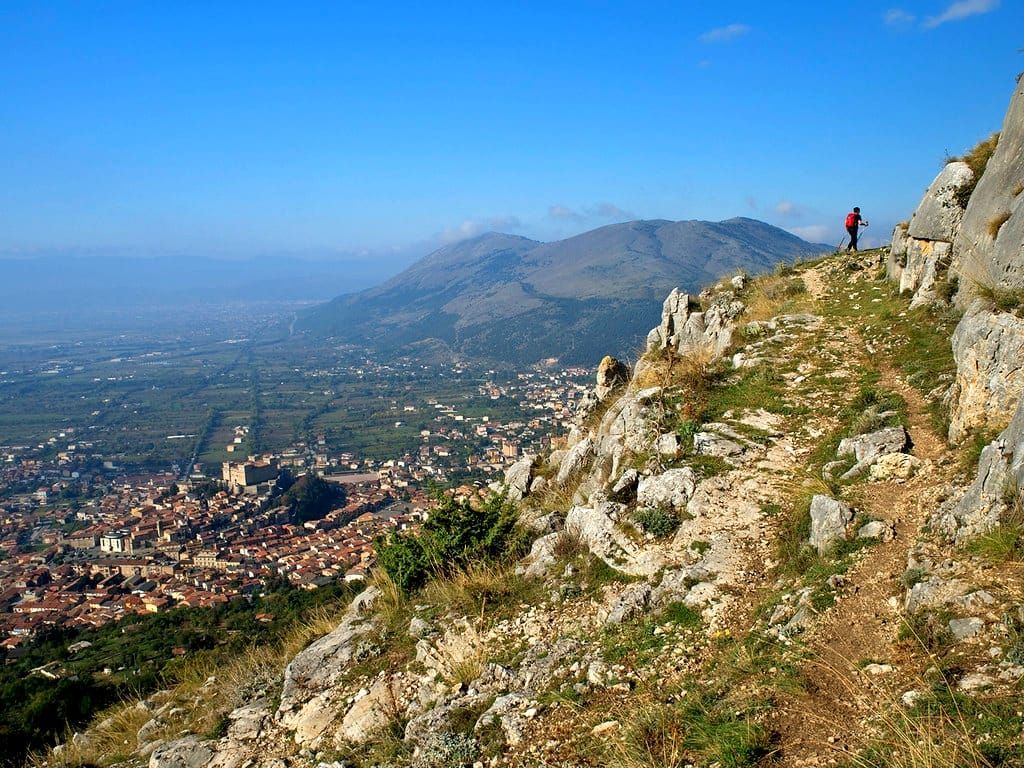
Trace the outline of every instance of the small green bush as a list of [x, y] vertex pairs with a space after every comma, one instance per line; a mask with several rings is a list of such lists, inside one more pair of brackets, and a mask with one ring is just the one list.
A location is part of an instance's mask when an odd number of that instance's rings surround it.
[[504, 557], [514, 557], [523, 552], [526, 543], [517, 533], [515, 524], [517, 519], [515, 505], [504, 496], [492, 495], [476, 510], [466, 501], [457, 501], [442, 493], [435, 508], [418, 533], [394, 533], [386, 538], [379, 538], [376, 543], [379, 564], [403, 592], [408, 593], [423, 586], [431, 575], [449, 575], [471, 561], [478, 560], [489, 561]]
[[658, 508], [645, 508], [636, 511], [633, 516], [634, 521], [640, 526], [643, 531], [657, 538], [666, 538], [677, 531], [682, 521], [675, 511]]

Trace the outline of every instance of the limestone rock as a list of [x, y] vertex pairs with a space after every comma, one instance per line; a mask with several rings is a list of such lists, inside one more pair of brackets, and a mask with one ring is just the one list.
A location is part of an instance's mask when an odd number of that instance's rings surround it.
[[608, 608], [604, 624], [615, 625], [628, 621], [644, 613], [650, 601], [652, 590], [652, 585], [645, 583], [630, 585], [619, 595], [614, 599]]
[[959, 200], [961, 191], [974, 181], [974, 173], [966, 163], [958, 161], [947, 163], [932, 182], [911, 219], [908, 232], [910, 238], [921, 240], [952, 242], [959, 230], [964, 213], [964, 209]]
[[377, 618], [369, 614], [380, 590], [371, 586], [357, 596], [347, 610], [338, 627], [295, 656], [285, 669], [278, 718], [284, 727], [295, 732], [295, 739], [299, 744], [315, 743], [344, 707], [337, 685], [350, 663], [371, 648], [377, 632]]
[[909, 440], [905, 429], [901, 426], [885, 428], [875, 432], [844, 439], [840, 442], [837, 452], [838, 456], [854, 455], [857, 464], [843, 475], [844, 480], [850, 478], [870, 467], [878, 458], [886, 454], [901, 452], [907, 448]]
[[972, 692], [982, 690], [990, 687], [995, 684], [995, 679], [988, 675], [981, 673], [972, 673], [963, 676], [957, 683], [958, 689], [965, 692]]
[[949, 438], [952, 443], [960, 443], [971, 428], [981, 428], [1009, 417], [1020, 400], [1024, 382], [1024, 320], [1007, 313], [994, 313], [986, 310], [966, 314], [957, 325], [952, 340], [957, 373], [950, 399], [951, 403]]
[[953, 248], [951, 243], [927, 240], [917, 240], [910, 238], [907, 247], [906, 263], [901, 273], [899, 288], [901, 293], [909, 293], [914, 294], [911, 306], [915, 307], [923, 303], [934, 302], [937, 298], [937, 288], [940, 277], [951, 265]]
[[198, 737], [190, 735], [177, 740], [165, 743], [155, 748], [150, 756], [149, 764], [150, 768], [205, 768], [214, 756], [209, 743], [200, 741]]
[[588, 389], [583, 393], [576, 406], [574, 412], [574, 418], [576, 423], [582, 425], [596, 409], [600, 403], [600, 399], [594, 390]]
[[903, 270], [906, 264], [908, 234], [908, 224], [902, 223], [896, 225], [893, 231], [891, 243], [887, 258], [886, 271], [888, 279], [896, 283], [900, 282]]
[[266, 723], [271, 714], [268, 702], [264, 699], [260, 699], [234, 710], [229, 714], [228, 738], [236, 742], [254, 741], [260, 738]]
[[630, 374], [629, 367], [612, 356], [605, 356], [601, 361], [598, 368], [596, 377], [597, 381], [594, 392], [599, 401], [603, 401], [616, 390], [628, 382]]
[[410, 621], [408, 632], [409, 636], [415, 639], [420, 639], [430, 635], [433, 629], [430, 623], [415, 615]]
[[951, 619], [948, 623], [948, 627], [955, 640], [960, 641], [967, 639], [976, 635], [984, 628], [984, 620], [974, 617], [959, 619]]
[[874, 481], [885, 481], [895, 479], [908, 479], [914, 475], [922, 465], [922, 461], [913, 455], [902, 453], [890, 453], [879, 456], [870, 467], [869, 474], [870, 479]]
[[534, 455], [525, 455], [506, 470], [504, 481], [508, 498], [519, 501], [527, 494], [530, 484]]
[[975, 479], [960, 498], [953, 498], [942, 505], [932, 517], [933, 525], [956, 543], [963, 544], [975, 537], [990, 531], [999, 524], [1001, 514], [1006, 507], [1006, 492], [1008, 488], [1024, 488], [1024, 399], [1018, 404], [1010, 424], [996, 439], [982, 450]]
[[896, 535], [894, 524], [887, 521], [871, 521], [860, 528], [857, 533], [857, 537], [861, 539], [877, 539], [886, 542], [894, 540]]
[[526, 723], [535, 715], [535, 702], [529, 697], [517, 693], [513, 693], [497, 697], [488, 709], [480, 717], [473, 729], [477, 731], [496, 723], [500, 726], [506, 742], [510, 746], [518, 745], [524, 740]]
[[908, 590], [904, 604], [904, 610], [910, 615], [922, 610], [940, 608], [955, 603], [970, 591], [969, 585], [959, 579], [942, 579], [934, 576], [927, 580], [916, 583]]
[[[1016, 186], [1024, 177], [1024, 78], [1017, 82], [1000, 134], [998, 144], [972, 194], [954, 244], [958, 262], [966, 280], [961, 280], [961, 290], [956, 299], [964, 306], [971, 298], [970, 284], [973, 279], [986, 284], [1012, 288], [1024, 287], [1024, 259], [1020, 258], [1024, 223], [1020, 221], [1022, 197], [1016, 193]], [[993, 239], [990, 229], [994, 217], [1012, 213], [1010, 219]]]
[[637, 493], [637, 502], [639, 506], [649, 508], [662, 508], [676, 510], [684, 509], [694, 493], [696, 486], [696, 477], [692, 469], [688, 467], [670, 469], [659, 475], [640, 478]]
[[651, 575], [665, 566], [664, 555], [653, 549], [641, 547], [614, 523], [627, 508], [623, 505], [612, 502], [603, 502], [592, 506], [574, 506], [567, 515], [565, 525], [567, 529], [578, 533], [581, 540], [591, 552], [612, 567], [631, 575]]
[[611, 496], [612, 500], [620, 502], [627, 503], [636, 497], [637, 489], [640, 477], [639, 473], [636, 469], [630, 468], [623, 472], [619, 478], [614, 484], [611, 489]]
[[732, 341], [733, 320], [743, 311], [744, 305], [735, 299], [735, 295], [729, 290], [713, 298], [706, 311], [694, 311], [689, 295], [674, 288], [664, 303], [661, 324], [649, 333], [647, 341], [647, 351], [652, 352], [670, 347], [680, 354], [687, 354], [705, 350], [714, 356], [720, 356]]
[[836, 541], [845, 538], [846, 527], [852, 520], [854, 515], [852, 509], [842, 502], [824, 495], [814, 495], [810, 508], [811, 526], [809, 542], [820, 554], [824, 554]]
[[593, 441], [590, 437], [586, 437], [570, 449], [561, 462], [555, 482], [560, 486], [564, 485], [573, 477], [583, 470], [592, 457], [593, 453]]
[[678, 434], [674, 432], [668, 432], [660, 435], [655, 442], [655, 450], [662, 456], [673, 459], [679, 456], [683, 448]]
[[517, 572], [521, 570], [522, 574], [528, 578], [543, 578], [557, 562], [557, 558], [555, 554], [555, 548], [558, 540], [563, 534], [559, 532], [555, 532], [540, 537], [534, 540], [529, 554], [517, 568]]
[[404, 712], [401, 687], [391, 678], [384, 678], [377, 681], [367, 693], [356, 700], [344, 717], [336, 735], [336, 740], [339, 745], [346, 742], [356, 744], [365, 743], [377, 735], [380, 731]]
[[701, 431], [694, 434], [694, 451], [698, 454], [726, 459], [740, 456], [744, 451], [743, 445], [711, 431]]
[[476, 709], [487, 705], [491, 701], [486, 694], [470, 694], [445, 701], [411, 718], [406, 725], [404, 737], [407, 742], [416, 745], [425, 745], [432, 735], [453, 731], [453, 720], [461, 715], [468, 709]]

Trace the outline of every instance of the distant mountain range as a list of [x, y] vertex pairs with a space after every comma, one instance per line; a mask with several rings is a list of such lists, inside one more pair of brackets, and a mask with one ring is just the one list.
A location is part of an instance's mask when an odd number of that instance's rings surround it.
[[780, 262], [822, 254], [831, 246], [809, 243], [781, 229], [753, 219], [735, 218], [720, 222], [645, 220], [609, 225], [560, 241], [544, 243], [513, 235], [490, 233], [438, 249], [378, 287], [339, 297], [299, 315], [292, 329], [296, 332], [392, 351], [441, 348], [452, 354], [522, 364], [555, 357], [565, 364], [595, 364], [604, 354], [628, 355], [639, 351], [648, 330], [657, 324], [663, 299], [675, 287], [693, 292], [723, 276], [741, 270], [757, 274]]

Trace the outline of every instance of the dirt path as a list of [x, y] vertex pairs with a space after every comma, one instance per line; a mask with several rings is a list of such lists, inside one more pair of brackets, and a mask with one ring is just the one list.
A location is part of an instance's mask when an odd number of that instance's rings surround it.
[[[845, 577], [832, 608], [820, 615], [814, 629], [804, 638], [812, 657], [801, 669], [805, 690], [786, 703], [775, 724], [780, 736], [781, 765], [798, 767], [826, 765], [856, 750], [865, 734], [866, 722], [876, 709], [880, 696], [896, 695], [921, 674], [920, 661], [899, 643], [904, 573], [908, 556], [931, 505], [921, 502], [932, 497], [945, 480], [942, 460], [947, 451], [945, 442], [934, 430], [923, 398], [884, 359], [875, 361], [881, 364], [881, 386], [901, 395], [907, 403], [909, 432], [912, 442], [912, 454], [927, 463], [913, 479], [861, 483], [851, 488], [850, 499], [856, 509], [875, 519], [893, 522], [896, 534], [894, 540], [866, 547]], [[805, 284], [818, 301], [827, 301], [827, 289], [818, 268], [805, 274]], [[845, 329], [856, 349], [865, 349], [856, 327], [847, 322]], [[877, 675], [862, 669], [869, 664], [884, 665]]]

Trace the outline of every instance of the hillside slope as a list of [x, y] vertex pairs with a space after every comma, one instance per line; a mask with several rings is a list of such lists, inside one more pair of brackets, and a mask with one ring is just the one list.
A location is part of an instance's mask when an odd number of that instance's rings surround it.
[[780, 229], [751, 219], [738, 218], [716, 223], [696, 221], [640, 221], [611, 225], [554, 243], [541, 243], [517, 236], [490, 233], [440, 249], [377, 288], [340, 297], [299, 317], [296, 330], [391, 350], [433, 339], [445, 343], [453, 352], [490, 359], [528, 363], [555, 356], [565, 363], [596, 363], [604, 353], [634, 353], [647, 329], [655, 322], [662, 298], [675, 286], [692, 291], [724, 275], [739, 271], [762, 272], [780, 262], [818, 255], [826, 247], [808, 243]]

